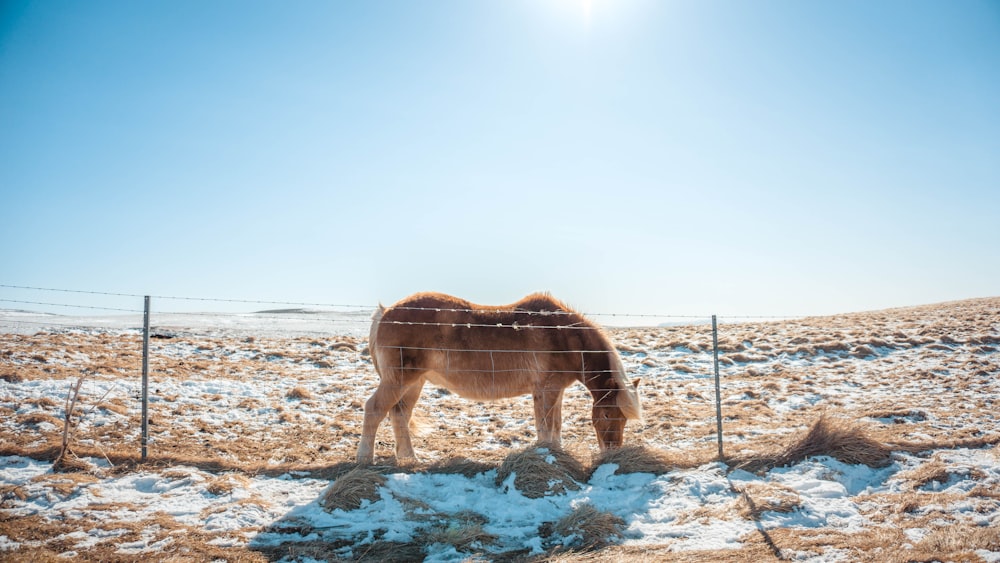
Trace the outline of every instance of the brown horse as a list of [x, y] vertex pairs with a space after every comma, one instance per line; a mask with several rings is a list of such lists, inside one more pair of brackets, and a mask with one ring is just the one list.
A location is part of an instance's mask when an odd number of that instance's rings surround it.
[[373, 461], [375, 433], [388, 412], [396, 439], [396, 455], [399, 459], [415, 457], [408, 428], [412, 412], [426, 380], [473, 400], [492, 400], [532, 393], [538, 442], [560, 444], [562, 395], [566, 387], [577, 381], [585, 384], [593, 398], [592, 420], [601, 450], [621, 446], [627, 419], [641, 419], [641, 409], [637, 391], [638, 381], [629, 384], [620, 357], [606, 335], [594, 323], [547, 294], [532, 294], [513, 304], [497, 307], [476, 305], [460, 299], [437, 293], [417, 293], [385, 309], [380, 305], [373, 318], [369, 346], [380, 384], [365, 406], [364, 423], [356, 460], [367, 465]]

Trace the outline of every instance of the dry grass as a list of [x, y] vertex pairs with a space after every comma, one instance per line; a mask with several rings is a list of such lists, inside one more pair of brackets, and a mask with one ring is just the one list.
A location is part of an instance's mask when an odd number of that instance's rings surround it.
[[217, 476], [210, 480], [205, 489], [212, 494], [218, 496], [231, 494], [234, 489], [238, 487], [245, 487], [250, 484], [250, 480], [245, 476], [237, 474], [229, 473]]
[[766, 512], [791, 513], [801, 506], [802, 501], [799, 495], [792, 489], [773, 483], [754, 483], [733, 490], [741, 495], [737, 503], [737, 512], [743, 517], [748, 519], [757, 520]]
[[887, 444], [896, 450], [911, 453], [920, 453], [935, 450], [974, 449], [980, 449], [987, 446], [1000, 444], [1000, 434], [985, 434], [987, 435], [969, 438], [943, 438], [919, 441], [900, 440], [888, 441]]
[[[909, 563], [917, 561], [981, 561], [985, 560], [975, 551], [982, 550], [990, 552], [1000, 551], [1000, 528], [962, 524], [955, 524], [944, 526], [933, 526], [923, 538], [916, 542], [909, 542], [900, 530], [893, 531], [883, 528], [882, 535], [868, 530], [853, 535], [845, 541], [857, 554], [878, 554], [877, 561], [888, 563]], [[865, 560], [876, 560], [869, 555]], [[887, 546], [895, 546], [892, 550]]]
[[994, 527], [975, 526], [964, 524], [932, 529], [914, 548], [931, 553], [967, 554], [979, 549], [995, 552], [1000, 551], [1000, 528]]
[[22, 501], [26, 500], [27, 494], [22, 487], [14, 485], [0, 485], [0, 508], [5, 508], [7, 499], [16, 499]]
[[93, 465], [81, 459], [68, 450], [64, 450], [54, 459], [52, 470], [55, 472], [69, 473], [67, 472], [85, 472], [93, 470]]
[[17, 420], [20, 424], [31, 425], [38, 425], [42, 423], [48, 423], [58, 427], [62, 427], [64, 421], [49, 414], [42, 412], [35, 412], [19, 416]]
[[969, 492], [969, 495], [993, 500], [1000, 501], [1000, 486], [993, 485], [979, 484]]
[[901, 423], [904, 419], [908, 419], [916, 421], [923, 421], [927, 419], [927, 415], [925, 411], [919, 409], [907, 408], [883, 408], [869, 411], [865, 413], [865, 416], [878, 419], [890, 419], [897, 423]]
[[6, 382], [14, 384], [21, 383], [24, 381], [24, 376], [22, 375], [16, 370], [12, 368], [4, 368], [0, 373], [0, 380], [6, 381]]
[[588, 502], [576, 507], [568, 514], [555, 523], [552, 532], [564, 539], [566, 546], [587, 549], [596, 549], [619, 540], [626, 524], [623, 519], [613, 514], [601, 511]]
[[101, 403], [98, 407], [103, 411], [123, 416], [127, 416], [129, 413], [129, 407], [120, 403], [119, 401], [114, 400]]
[[305, 400], [313, 399], [314, 395], [307, 389], [301, 386], [296, 386], [287, 392], [286, 397], [290, 399]]
[[43, 483], [54, 492], [64, 496], [69, 496], [73, 494], [82, 486], [92, 484], [98, 482], [98, 478], [91, 474], [78, 472], [76, 473], [56, 473], [39, 475], [33, 479], [33, 482], [39, 483]]
[[47, 408], [51, 408], [56, 406], [59, 404], [54, 400], [49, 397], [43, 396], [29, 399], [24, 403], [30, 404], [43, 409]]
[[873, 467], [884, 467], [890, 463], [891, 448], [870, 437], [865, 429], [856, 423], [844, 419], [830, 417], [823, 414], [811, 427], [804, 436], [775, 452], [732, 459], [731, 466], [753, 472], [765, 471], [775, 467], [787, 466], [813, 456], [829, 456], [848, 464], [863, 464]]
[[428, 546], [437, 543], [450, 545], [460, 552], [466, 552], [473, 549], [481, 549], [490, 544], [494, 543], [498, 537], [485, 531], [483, 527], [485, 520], [477, 515], [466, 513], [462, 513], [452, 520], [429, 530], [422, 534], [422, 539]]
[[605, 464], [617, 464], [616, 474], [645, 473], [660, 475], [668, 473], [679, 466], [670, 460], [666, 453], [643, 446], [629, 446], [604, 451], [594, 460], [593, 469]]
[[[761, 468], [795, 462], [804, 455], [830, 455], [851, 462], [881, 463], [891, 450], [911, 453], [991, 446], [1000, 443], [994, 411], [1000, 360], [999, 298], [897, 310], [768, 323], [725, 324], [720, 331], [725, 356], [743, 361], [724, 371], [726, 451], [764, 452], [727, 460]], [[137, 470], [156, 472], [182, 464], [222, 475], [207, 482], [214, 494], [229, 494], [240, 484], [237, 475], [276, 475], [307, 470], [313, 478], [339, 480], [357, 467], [352, 462], [364, 401], [378, 380], [366, 362], [365, 340], [339, 336], [331, 340], [257, 337], [219, 338], [193, 335], [153, 343], [153, 348], [185, 344], [199, 353], [181, 358], [154, 352], [151, 368], [155, 381], [174, 383], [192, 378], [250, 385], [258, 378], [279, 378], [324, 400], [281, 395], [259, 399], [214, 393], [191, 397], [169, 384], [153, 410], [151, 460], [141, 465], [136, 438], [138, 403], [118, 390], [96, 408], [94, 394], [83, 397], [86, 407], [115, 413], [112, 423], [77, 428], [73, 450], [80, 457], [108, 458], [114, 475]], [[671, 552], [670, 544], [638, 547], [608, 546], [593, 552], [548, 554], [533, 560], [572, 561], [761, 561], [799, 552], [856, 561], [977, 560], [975, 549], [998, 549], [991, 529], [952, 518], [947, 507], [962, 502], [970, 507], [964, 515], [994, 513], [998, 495], [993, 477], [980, 479], [943, 455], [892, 478], [905, 480], [903, 493], [864, 495], [862, 511], [875, 525], [859, 531], [777, 529], [749, 535], [740, 550]], [[630, 369], [642, 371], [646, 422], [627, 427], [626, 444], [646, 443], [650, 446], [596, 455], [588, 397], [567, 390], [562, 441], [581, 459], [619, 464], [619, 472], [642, 471], [660, 474], [714, 460], [714, 391], [701, 376], [710, 373], [711, 333], [702, 326], [610, 330]], [[85, 372], [104, 383], [136, 378], [141, 340], [135, 335], [48, 332], [27, 336], [0, 334], [0, 455], [23, 455], [52, 462], [59, 451], [59, 437], [44, 422], [62, 428], [60, 397], [30, 397], [5, 390], [34, 380], [71, 382]], [[490, 417], [532, 418], [530, 400], [485, 406], [452, 398], [435, 402], [430, 386], [417, 408], [441, 416], [415, 444], [422, 459], [445, 461], [391, 468], [395, 471], [421, 471], [481, 475], [535, 440], [531, 427], [506, 425]], [[221, 537], [162, 518], [129, 525], [129, 534], [77, 552], [79, 561], [122, 561], [131, 559], [116, 552], [116, 541], [139, 541], [141, 527], [162, 527], [151, 540], [175, 539], [156, 559], [255, 561], [293, 556], [327, 559], [350, 542], [327, 544], [292, 543], [260, 553], [244, 548], [221, 549], [208, 543]], [[0, 529], [14, 541], [37, 542], [4, 557], [46, 561], [74, 548], [64, 534], [89, 530], [94, 524], [78, 518], [14, 517], [0, 513]], [[755, 518], [766, 512], [796, 509], [795, 493], [754, 484], [710, 516]], [[437, 514], [446, 525], [427, 528], [471, 553], [476, 551], [476, 518]], [[424, 538], [409, 545], [378, 541], [354, 556], [371, 560], [420, 560], [427, 554]], [[204, 409], [253, 411], [235, 427], [191, 423]], [[60, 475], [41, 489], [52, 495], [74, 495], [93, 475], [80, 472]], [[21, 503], [35, 485], [0, 488], [4, 508]], [[958, 477], [980, 481], [969, 493], [937, 490]], [[515, 488], [533, 488], [540, 496], [560, 492], [543, 482], [530, 486], [515, 477]], [[854, 420], [874, 417], [864, 427], [829, 417], [816, 429], [823, 411]], [[902, 529], [932, 530], [919, 541], [908, 540]], [[391, 433], [383, 425], [379, 448], [391, 450]], [[102, 520], [115, 504], [93, 505]], [[821, 361], [807, 357], [821, 348], [831, 353]], [[563, 483], [584, 482], [584, 475], [557, 478]], [[474, 417], [488, 422], [473, 428], [465, 422]], [[526, 560], [524, 552], [496, 559]], [[934, 531], [935, 520], [950, 523]], [[468, 458], [445, 459], [456, 452]]]
[[934, 482], [941, 484], [947, 483], [951, 475], [948, 466], [939, 459], [936, 458], [922, 464], [913, 470], [899, 474], [897, 478], [908, 481], [914, 489], [924, 487]]
[[339, 509], [347, 511], [359, 508], [364, 500], [374, 501], [379, 498], [378, 489], [386, 483], [386, 478], [381, 474], [370, 469], [362, 468], [356, 468], [338, 478], [323, 494], [320, 503], [327, 512]]
[[462, 457], [451, 457], [441, 461], [435, 462], [426, 467], [423, 471], [427, 473], [442, 474], [459, 474], [469, 477], [475, 476], [497, 468], [499, 466], [494, 463], [475, 461]]
[[515, 488], [528, 498], [540, 498], [547, 495], [564, 493], [568, 490], [580, 490], [579, 482], [586, 479], [587, 473], [582, 464], [566, 451], [554, 446], [533, 446], [507, 456], [499, 468], [495, 483], [499, 486], [513, 474]]
[[[423, 561], [426, 557], [425, 544], [413, 542], [407, 543], [398, 542], [376, 541], [366, 547], [362, 546], [354, 551], [355, 561], [361, 562], [384, 563], [411, 563], [417, 561]], [[327, 553], [325, 559], [329, 560], [331, 554]]]

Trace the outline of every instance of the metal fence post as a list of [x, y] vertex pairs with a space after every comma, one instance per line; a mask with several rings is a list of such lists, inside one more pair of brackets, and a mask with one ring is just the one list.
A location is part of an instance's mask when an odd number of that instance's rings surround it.
[[148, 430], [148, 377], [149, 343], [150, 305], [150, 296], [144, 296], [143, 338], [142, 373], [141, 406], [141, 461], [145, 462], [147, 458]]
[[718, 348], [718, 340], [717, 317], [713, 314], [712, 319], [713, 343], [714, 366], [716, 407], [717, 427], [718, 449], [718, 457], [720, 461], [724, 458], [723, 449], [723, 434], [721, 404], [721, 395]]

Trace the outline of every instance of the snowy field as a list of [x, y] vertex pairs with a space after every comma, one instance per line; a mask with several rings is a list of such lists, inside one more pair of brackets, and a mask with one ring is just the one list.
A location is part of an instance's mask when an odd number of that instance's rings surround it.
[[[379, 429], [374, 480], [358, 500], [343, 491], [352, 473], [364, 402], [378, 383], [367, 353], [367, 312], [330, 313], [294, 311], [239, 315], [198, 314], [154, 316], [151, 344], [149, 460], [140, 461], [140, 317], [79, 318], [0, 311], [0, 560], [191, 561], [462, 560], [906, 561], [911, 560], [1000, 561], [1000, 381], [1000, 297], [867, 313], [719, 326], [725, 459], [718, 460], [710, 328], [705, 325], [608, 329], [632, 377], [640, 377], [645, 419], [626, 428], [626, 443], [664, 463], [661, 468], [640, 472], [600, 457], [590, 424], [590, 397], [580, 384], [567, 390], [563, 415], [564, 453], [535, 448], [530, 398], [482, 405], [427, 385], [417, 410], [422, 432], [415, 441], [419, 462], [396, 464], [388, 424]], [[822, 418], [853, 428], [889, 452], [881, 463], [853, 463], [841, 448], [782, 464], [747, 464], [784, 452]], [[534, 455], [555, 467], [570, 457], [581, 469], [546, 483], [531, 491], [503, 468], [515, 455]], [[63, 437], [67, 394], [84, 375], [69, 440], [73, 471], [52, 471]], [[595, 537], [591, 522], [606, 525]]]

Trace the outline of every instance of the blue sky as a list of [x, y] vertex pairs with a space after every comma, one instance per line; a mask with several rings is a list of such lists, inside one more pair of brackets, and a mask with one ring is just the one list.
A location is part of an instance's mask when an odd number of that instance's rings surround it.
[[[584, 311], [740, 315], [826, 314], [1000, 294], [1000, 3], [971, 1], [605, 1], [536, 0], [465, 2], [6, 1], [0, 7], [0, 284], [144, 294], [353, 304], [388, 303], [420, 290], [441, 290], [484, 303], [508, 303], [533, 290], [549, 290]], [[239, 305], [177, 303], [169, 307], [223, 309]]]

